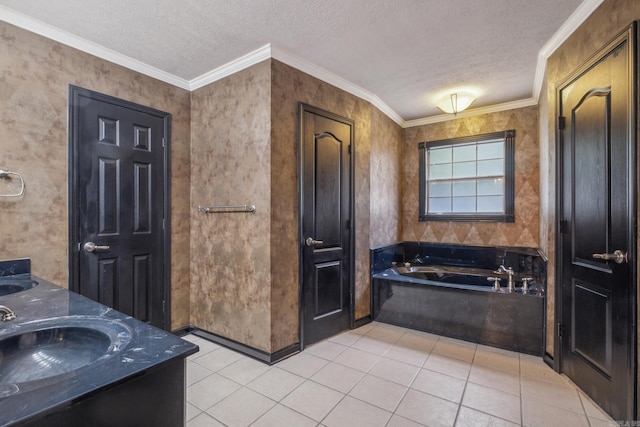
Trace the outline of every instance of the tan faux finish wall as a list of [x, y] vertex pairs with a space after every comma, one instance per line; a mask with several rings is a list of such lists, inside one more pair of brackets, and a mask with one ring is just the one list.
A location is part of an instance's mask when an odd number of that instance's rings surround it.
[[272, 263], [273, 279], [272, 312], [275, 319], [273, 326], [273, 349], [283, 348], [297, 340], [298, 320], [298, 225], [297, 151], [298, 102], [303, 102], [355, 121], [355, 212], [356, 234], [356, 320], [366, 316], [370, 313], [369, 291], [369, 259], [370, 227], [369, 223], [371, 126], [371, 104], [278, 61], [272, 60], [273, 81], [272, 92], [272, 186], [275, 190], [272, 204], [274, 212], [279, 212], [272, 219], [272, 229], [278, 233], [272, 239]]
[[[191, 322], [195, 326], [267, 352], [271, 351], [270, 338], [270, 291], [271, 285], [270, 262], [271, 175], [270, 136], [270, 63], [266, 61], [192, 92], [191, 173]], [[198, 205], [242, 205], [246, 203], [256, 205], [256, 213], [223, 213], [207, 214], [198, 212]]]
[[[404, 131], [403, 174], [403, 220], [402, 235], [404, 241], [419, 241], [476, 245], [533, 247], [537, 248], [539, 244], [539, 155], [537, 111], [536, 106], [453, 120], [434, 124], [408, 128]], [[515, 223], [503, 223], [418, 221], [419, 209], [418, 189], [419, 181], [418, 142], [445, 139], [507, 130], [516, 129], [515, 150]]]
[[172, 113], [171, 132], [171, 185], [172, 243], [171, 260], [172, 328], [188, 325], [189, 301], [189, 129], [190, 125], [189, 92], [108, 62], [0, 21], [0, 167], [23, 173], [26, 183], [26, 191], [23, 197], [14, 199], [0, 198], [0, 259], [31, 257], [33, 273], [64, 287], [68, 287], [68, 196], [67, 180], [68, 142], [67, 131], [68, 85], [72, 84]]
[[372, 108], [371, 157], [370, 177], [371, 181], [370, 211], [371, 233], [371, 247], [374, 247], [396, 243], [401, 241], [402, 227], [402, 202], [403, 196], [402, 173], [403, 137], [403, 129], [376, 108]]
[[[556, 106], [556, 85], [616, 35], [622, 31], [635, 20], [640, 19], [640, 3], [636, 0], [605, 0], [594, 12], [548, 59], [547, 63], [545, 84], [539, 105], [540, 125], [540, 134], [546, 136], [541, 142], [541, 148], [548, 160], [548, 166], [542, 179], [548, 182], [548, 192], [542, 193], [545, 200], [540, 203], [545, 208], [541, 212], [542, 227], [546, 230], [546, 240], [541, 243], [549, 259], [549, 266], [553, 267], [555, 262], [555, 213], [556, 207], [555, 198], [556, 178], [555, 157], [556, 141], [555, 122]], [[554, 268], [548, 270], [547, 345], [546, 351], [553, 355], [554, 297], [555, 293]]]

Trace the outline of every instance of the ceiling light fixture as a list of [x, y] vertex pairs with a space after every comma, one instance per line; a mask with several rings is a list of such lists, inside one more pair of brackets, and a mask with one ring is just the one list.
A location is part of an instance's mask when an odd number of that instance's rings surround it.
[[476, 94], [472, 92], [468, 91], [459, 91], [451, 94], [440, 99], [436, 104], [439, 109], [446, 113], [457, 115], [457, 113], [462, 111], [468, 108], [473, 102], [476, 98]]

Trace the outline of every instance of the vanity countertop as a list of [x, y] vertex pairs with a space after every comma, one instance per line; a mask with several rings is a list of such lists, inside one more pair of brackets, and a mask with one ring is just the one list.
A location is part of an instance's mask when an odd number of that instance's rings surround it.
[[[178, 337], [39, 278], [33, 277], [38, 283], [37, 287], [0, 297], [0, 304], [10, 307], [18, 317], [14, 320], [0, 323], [0, 340], [29, 331], [46, 320], [46, 324], [53, 325], [59, 324], [68, 327], [89, 327], [93, 324], [103, 324], [104, 329], [114, 325], [118, 337], [116, 344], [110, 348], [109, 354], [79, 369], [49, 378], [15, 384], [4, 380], [0, 375], [0, 426], [7, 426], [71, 404], [84, 396], [91, 396], [135, 376], [154, 371], [179, 358], [184, 358], [198, 351], [197, 346]], [[19, 280], [30, 280], [23, 273]], [[4, 349], [0, 346], [0, 361]], [[45, 365], [56, 360], [41, 362]]]

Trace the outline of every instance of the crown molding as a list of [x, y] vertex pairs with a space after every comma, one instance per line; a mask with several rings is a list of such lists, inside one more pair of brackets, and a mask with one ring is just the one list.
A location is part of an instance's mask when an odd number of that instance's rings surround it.
[[27, 16], [8, 9], [4, 6], [0, 6], [0, 20], [68, 46], [140, 73], [157, 79], [169, 84], [185, 89], [189, 90], [189, 82], [186, 80], [130, 57], [119, 53], [87, 40]]
[[368, 101], [399, 125], [403, 126], [404, 120], [392, 109], [376, 95], [357, 85], [352, 83], [345, 79], [311, 62], [272, 46], [271, 51], [272, 58], [273, 58], [323, 81], [367, 101]]
[[602, 4], [604, 0], [584, 0], [581, 4], [570, 16], [549, 40], [539, 51], [537, 65], [534, 80], [534, 85], [532, 94], [532, 98], [537, 102], [539, 98], [545, 76], [547, 61], [553, 52], [558, 49], [565, 40]]
[[[184, 79], [102, 46], [12, 10], [0, 5], [0, 20], [116, 64], [186, 90], [192, 91], [219, 80], [267, 59], [273, 58], [369, 102], [403, 128], [411, 127], [451, 120], [451, 115], [444, 114], [406, 121], [375, 94], [319, 66], [299, 57], [267, 44], [239, 58], [191, 80]], [[460, 118], [530, 106], [537, 105], [542, 87], [548, 58], [591, 14], [605, 0], [584, 0], [581, 4], [539, 52], [534, 82], [532, 98], [468, 110], [457, 114], [456, 118]]]
[[224, 78], [272, 57], [272, 49], [270, 44], [267, 44], [245, 55], [191, 80], [188, 82], [189, 88], [192, 91]]
[[468, 109], [458, 113], [455, 116], [451, 114], [444, 114], [406, 121], [404, 123], [404, 128], [407, 128], [437, 123], [486, 114], [523, 108], [537, 105], [537, 101], [531, 97], [527, 99], [514, 101], [483, 107]]

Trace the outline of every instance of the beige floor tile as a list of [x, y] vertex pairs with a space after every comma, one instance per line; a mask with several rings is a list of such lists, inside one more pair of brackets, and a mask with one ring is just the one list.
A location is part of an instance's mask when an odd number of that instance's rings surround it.
[[214, 372], [197, 363], [191, 360], [187, 360], [186, 377], [186, 385], [189, 386], [205, 378]]
[[370, 330], [365, 336], [372, 338], [385, 341], [393, 344], [405, 334], [406, 330], [405, 328], [377, 323], [375, 327]]
[[202, 411], [192, 404], [188, 402], [186, 402], [186, 420], [188, 421], [194, 418], [204, 411]]
[[428, 357], [430, 353], [427, 351], [420, 350], [404, 347], [398, 344], [398, 342], [390, 348], [384, 355], [385, 358], [393, 359], [403, 363], [406, 363], [418, 367], [422, 367], [424, 363]]
[[455, 427], [516, 427], [520, 426], [520, 423], [515, 423], [502, 419], [462, 406], [460, 409], [456, 420]]
[[443, 356], [432, 353], [428, 358], [423, 367], [423, 368], [442, 373], [461, 379], [467, 380], [471, 367], [471, 363], [457, 359]]
[[215, 373], [187, 388], [187, 401], [191, 403], [203, 411], [208, 409], [216, 403], [239, 389], [240, 385]]
[[520, 367], [520, 359], [518, 355], [510, 355], [489, 351], [479, 349], [477, 350], [473, 361], [473, 365], [478, 365], [500, 370], [519, 375]]
[[585, 409], [586, 414], [589, 418], [593, 418], [605, 421], [614, 421], [611, 417], [599, 407], [585, 394], [583, 392], [579, 392], [579, 396], [583, 405], [584, 411]]
[[542, 359], [543, 358], [530, 355], [520, 354], [520, 372], [523, 377], [533, 378], [550, 382], [566, 386], [570, 385], [570, 382], [564, 377], [551, 369]]
[[327, 415], [345, 395], [332, 389], [309, 380], [305, 382], [282, 400], [282, 404], [302, 414], [319, 422]]
[[373, 323], [366, 324], [355, 329], [351, 330], [351, 332], [356, 334], [363, 335], [367, 333], [372, 329], [374, 328], [377, 323], [375, 322], [371, 322]]
[[330, 362], [322, 368], [315, 374], [311, 378], [311, 380], [346, 394], [360, 381], [365, 374], [362, 372], [334, 362]]
[[282, 405], [277, 404], [267, 412], [253, 424], [251, 424], [251, 427], [282, 427], [286, 426], [297, 427], [313, 427], [317, 426], [317, 422], [305, 416]]
[[274, 367], [246, 385], [248, 387], [276, 401], [279, 401], [303, 383], [305, 379], [292, 373], [277, 367]]
[[328, 415], [322, 422], [328, 427], [384, 427], [391, 416], [391, 413], [377, 407], [353, 398], [346, 396]]
[[520, 395], [521, 389], [519, 376], [508, 372], [494, 369], [479, 365], [473, 365], [471, 369], [468, 381], [472, 383], [482, 385], [493, 389], [510, 393], [517, 395]]
[[408, 388], [386, 380], [369, 375], [367, 375], [354, 387], [349, 394], [351, 396], [388, 411], [394, 411], [404, 396]]
[[439, 340], [438, 336], [423, 332], [411, 330], [407, 330], [407, 331], [395, 344], [403, 347], [422, 351], [430, 353], [433, 349]]
[[413, 389], [439, 397], [456, 403], [460, 403], [465, 387], [466, 382], [463, 380], [430, 370], [423, 369], [418, 374], [411, 387]]
[[336, 343], [345, 346], [350, 346], [363, 336], [362, 335], [349, 331], [350, 332], [345, 332], [334, 336], [329, 338], [328, 341]]
[[591, 427], [620, 427], [620, 423], [613, 421], [607, 421], [596, 418], [588, 418], [590, 426]]
[[461, 360], [467, 362], [473, 361], [476, 349], [476, 344], [474, 344], [448, 338], [441, 338], [434, 347], [431, 353]]
[[290, 357], [274, 365], [304, 378], [309, 378], [329, 362], [324, 359], [303, 352]]
[[262, 395], [247, 388], [243, 387], [207, 410], [207, 413], [224, 424], [230, 427], [241, 427], [249, 425], [263, 415], [277, 403]]
[[187, 422], [187, 427], [226, 427], [221, 423], [210, 416], [205, 412], [202, 412], [201, 414], [191, 420]]
[[387, 425], [387, 427], [423, 427], [424, 425], [400, 416], [394, 414], [391, 418]]
[[390, 381], [397, 383], [404, 386], [410, 386], [420, 369], [419, 367], [383, 357], [373, 366], [369, 372], [369, 374]]
[[384, 355], [393, 345], [393, 343], [375, 337], [371, 337], [367, 334], [353, 344], [350, 348], [357, 349], [378, 355]]
[[[199, 346], [199, 351], [192, 355], [188, 357], [196, 359], [208, 353], [213, 350], [216, 350], [222, 348], [221, 346], [217, 344], [203, 338], [192, 335], [189, 335], [189, 340], [193, 343]], [[187, 339], [184, 336], [183, 339]]]
[[352, 348], [349, 348], [334, 359], [334, 362], [359, 370], [363, 372], [367, 372], [380, 360], [380, 356], [375, 355], [364, 351]]
[[465, 390], [462, 401], [462, 405], [499, 418], [505, 419], [518, 424], [521, 422], [521, 406], [520, 397], [509, 393], [503, 392], [472, 383], [468, 383]]
[[532, 404], [535, 402], [540, 407], [547, 405], [556, 407], [582, 414], [584, 410], [577, 391], [574, 387], [557, 384], [530, 378], [522, 377], [522, 392], [523, 402]]
[[523, 406], [523, 425], [526, 427], [588, 427], [589, 423], [585, 415], [562, 409], [551, 406], [537, 405], [524, 399]]
[[343, 345], [330, 341], [324, 341], [305, 348], [305, 352], [312, 355], [328, 360], [332, 360], [336, 357], [341, 353], [347, 349], [347, 346]]
[[422, 424], [432, 427], [437, 427], [452, 426], [456, 416], [458, 405], [449, 401], [424, 393], [409, 389], [396, 411], [396, 414]]
[[245, 385], [254, 379], [268, 371], [270, 367], [264, 363], [247, 357], [243, 357], [237, 361], [218, 371], [219, 374], [240, 384]]
[[246, 356], [231, 350], [224, 348], [220, 348], [209, 352], [193, 361], [214, 372], [216, 372], [237, 361]]

